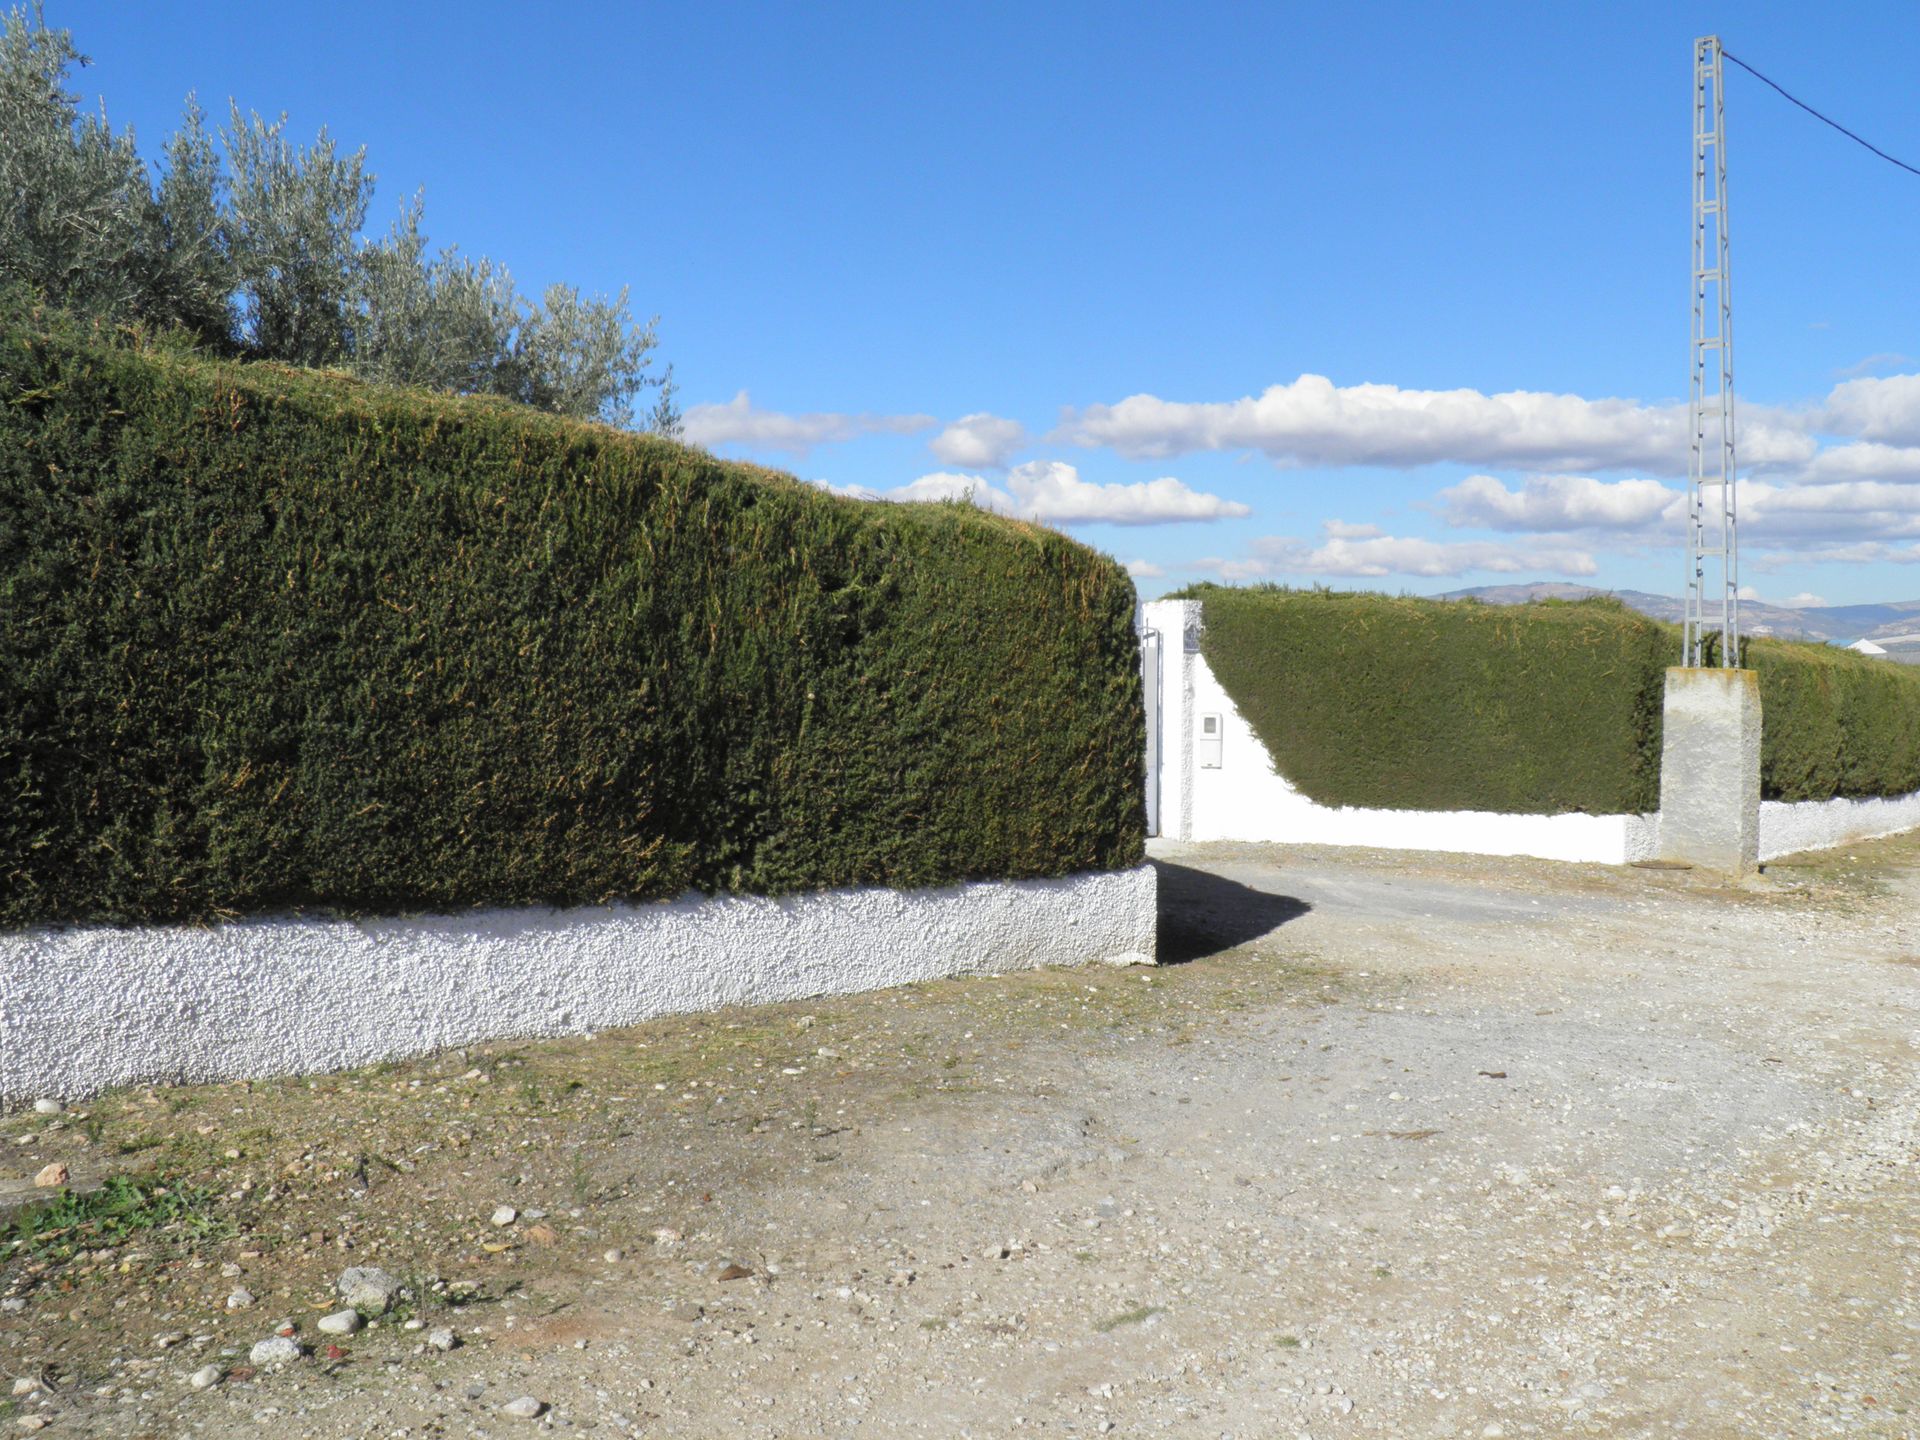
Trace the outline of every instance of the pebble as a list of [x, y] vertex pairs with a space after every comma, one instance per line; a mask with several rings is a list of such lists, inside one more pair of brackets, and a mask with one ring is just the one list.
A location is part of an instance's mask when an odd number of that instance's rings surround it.
[[298, 1342], [290, 1337], [276, 1335], [256, 1343], [249, 1352], [250, 1363], [257, 1367], [282, 1365], [299, 1359], [304, 1352]]
[[36, 1174], [33, 1182], [36, 1187], [49, 1188], [65, 1185], [70, 1177], [69, 1167], [61, 1162], [54, 1162], [47, 1165]]
[[226, 1297], [225, 1304], [227, 1309], [231, 1310], [251, 1307], [255, 1302], [255, 1298], [252, 1293], [243, 1287], [237, 1287]]
[[518, 1217], [518, 1212], [513, 1206], [502, 1204], [493, 1211], [490, 1217], [490, 1223], [496, 1227], [502, 1228], [512, 1225]]
[[12, 1396], [19, 1397], [32, 1394], [40, 1388], [40, 1381], [26, 1376], [15, 1380], [12, 1386]]
[[209, 1364], [195, 1371], [189, 1376], [188, 1383], [194, 1390], [204, 1390], [217, 1384], [223, 1378], [223, 1372], [220, 1366]]
[[460, 1342], [454, 1330], [449, 1327], [436, 1327], [428, 1332], [426, 1342], [427, 1348], [441, 1352], [449, 1352], [456, 1348]]
[[46, 1097], [35, 1100], [33, 1107], [36, 1113], [43, 1115], [57, 1115], [63, 1113], [65, 1108], [63, 1103], [58, 1099]]
[[542, 1402], [530, 1396], [524, 1396], [502, 1405], [503, 1413], [516, 1418], [535, 1419], [545, 1413], [547, 1406]]
[[361, 1329], [364, 1322], [358, 1310], [349, 1308], [325, 1315], [317, 1321], [316, 1327], [320, 1332], [331, 1335], [351, 1335]]
[[344, 1269], [337, 1282], [336, 1289], [346, 1305], [364, 1315], [378, 1316], [386, 1313], [400, 1296], [403, 1288], [402, 1283], [390, 1273], [377, 1267], [357, 1266]]
[[47, 1428], [53, 1423], [52, 1418], [44, 1415], [30, 1415], [22, 1417], [16, 1422], [19, 1428], [31, 1433]]
[[618, 1263], [625, 1260], [625, 1250], [615, 1247], [605, 1251], [602, 1258], [609, 1263]]

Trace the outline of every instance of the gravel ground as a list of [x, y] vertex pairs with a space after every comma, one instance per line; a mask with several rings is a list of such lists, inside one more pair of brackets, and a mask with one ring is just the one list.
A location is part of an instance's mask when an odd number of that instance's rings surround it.
[[[161, 1209], [125, 1235], [79, 1230], [0, 1251], [0, 1365], [20, 1380], [4, 1423], [57, 1435], [513, 1436], [555, 1429], [655, 1436], [1394, 1436], [1917, 1435], [1920, 1087], [1914, 1068], [1920, 961], [1912, 952], [1920, 841], [1900, 839], [1777, 866], [1746, 887], [1681, 872], [1277, 847], [1204, 847], [1162, 851], [1163, 968], [1048, 972], [671, 1021], [573, 1042], [491, 1047], [319, 1080], [119, 1093], [65, 1114], [0, 1121], [0, 1185], [65, 1162], [81, 1186], [144, 1173], [197, 1200], [198, 1227]], [[346, 1265], [381, 1265], [409, 1290], [394, 1310], [354, 1335], [319, 1331]], [[304, 1358], [276, 1367], [249, 1354], [285, 1320]]]

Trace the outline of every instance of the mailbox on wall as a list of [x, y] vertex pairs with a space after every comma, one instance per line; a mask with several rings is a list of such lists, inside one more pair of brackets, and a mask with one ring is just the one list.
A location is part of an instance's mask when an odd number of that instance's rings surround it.
[[1200, 768], [1222, 768], [1223, 717], [1217, 713], [1204, 713], [1199, 717], [1200, 727], [1196, 745]]

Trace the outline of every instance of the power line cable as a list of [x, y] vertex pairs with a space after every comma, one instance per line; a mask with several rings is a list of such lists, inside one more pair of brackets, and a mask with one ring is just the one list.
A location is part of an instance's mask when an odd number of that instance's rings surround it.
[[1920, 176], [1920, 169], [1887, 153], [1787, 91], [1777, 83], [1722, 47], [1722, 56], [1751, 74], [1795, 105], [1886, 161], [1916, 176]]

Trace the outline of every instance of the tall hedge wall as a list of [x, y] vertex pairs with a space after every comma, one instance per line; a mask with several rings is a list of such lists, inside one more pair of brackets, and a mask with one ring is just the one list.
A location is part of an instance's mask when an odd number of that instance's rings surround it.
[[[1205, 602], [1202, 654], [1289, 781], [1319, 803], [1427, 810], [1483, 810], [1516, 813], [1643, 813], [1658, 808], [1663, 673], [1680, 655], [1679, 631], [1608, 600], [1504, 606], [1317, 591], [1201, 586], [1184, 593]], [[1901, 794], [1920, 789], [1920, 671], [1825, 646], [1760, 640], [1748, 645], [1745, 659], [1758, 673], [1763, 703], [1762, 793], [1769, 799], [1804, 800]]]
[[1112, 562], [1056, 534], [960, 506], [895, 506], [838, 499], [797, 481], [656, 440], [486, 402], [372, 388], [336, 376], [206, 361], [6, 323], [0, 342], [0, 924], [188, 919], [312, 907], [359, 913], [667, 897], [691, 888], [772, 893], [854, 884], [915, 886], [1133, 865], [1142, 855], [1142, 723], [1128, 577]]

